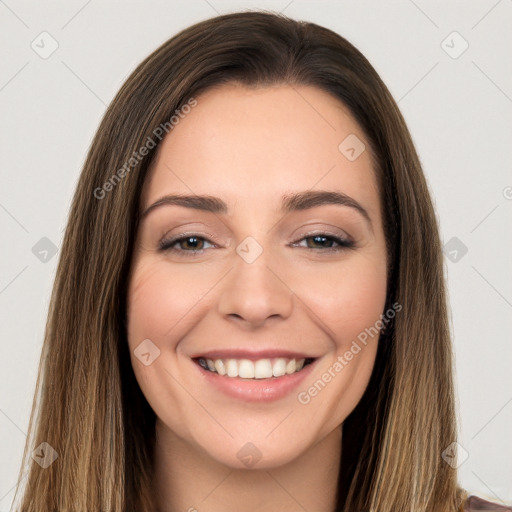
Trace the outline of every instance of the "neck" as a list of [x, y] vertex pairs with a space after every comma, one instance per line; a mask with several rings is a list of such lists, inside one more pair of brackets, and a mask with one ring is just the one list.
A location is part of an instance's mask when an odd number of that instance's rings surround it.
[[308, 509], [317, 512], [335, 512], [341, 446], [342, 426], [337, 428], [294, 460], [282, 466], [265, 469], [241, 469], [228, 467], [213, 459], [203, 452], [195, 449], [188, 443], [176, 435], [157, 420], [156, 429], [155, 464], [155, 489], [160, 512], [224, 512], [228, 510], [243, 510], [247, 512], [275, 512], [275, 510], [285, 510], [289, 512], [303, 512]]

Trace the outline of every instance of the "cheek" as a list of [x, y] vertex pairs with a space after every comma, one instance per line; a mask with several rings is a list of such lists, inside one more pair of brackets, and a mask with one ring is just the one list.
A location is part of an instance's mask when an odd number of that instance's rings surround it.
[[294, 290], [298, 298], [307, 305], [307, 310], [313, 313], [312, 317], [325, 329], [338, 350], [345, 347], [362, 332], [376, 323], [380, 318], [385, 306], [387, 288], [386, 275], [386, 263], [379, 258], [372, 258], [354, 257], [345, 263], [338, 263], [326, 267], [320, 272], [314, 269], [310, 271], [302, 271], [300, 279], [296, 279]]
[[166, 340], [167, 345], [174, 340], [178, 341], [177, 333], [182, 333], [190, 327], [192, 321], [197, 321], [198, 305], [204, 302], [205, 296], [215, 283], [214, 277], [206, 271], [203, 275], [199, 275], [197, 270], [192, 271], [192, 265], [184, 269], [170, 271], [169, 265], [164, 262], [156, 262], [148, 261], [138, 265], [135, 269], [132, 277], [128, 294], [128, 337], [131, 345], [146, 338], [158, 340]]
[[[137, 262], [133, 270], [128, 291], [127, 316], [127, 333], [132, 365], [138, 384], [153, 410], [159, 415], [168, 410], [169, 404], [173, 404], [174, 410], [179, 411], [180, 405], [187, 402], [187, 396], [176, 382], [180, 370], [174, 355], [181, 340], [199, 319], [201, 299], [207, 292], [208, 282], [212, 280], [212, 276], [204, 276], [205, 280], [187, 268], [171, 271], [167, 262], [155, 261], [148, 257]], [[151, 363], [146, 365], [138, 356], [145, 351], [150, 351]], [[173, 426], [179, 429], [182, 422], [173, 420]], [[182, 418], [179, 412], [172, 418]], [[146, 340], [150, 340], [152, 344], [148, 345]], [[140, 350], [144, 346], [144, 351]]]
[[355, 257], [346, 260], [345, 264], [335, 264], [321, 273], [311, 271], [303, 273], [302, 278], [294, 289], [299, 299], [307, 305], [306, 311], [311, 311], [310, 318], [323, 329], [329, 339], [329, 354], [322, 365], [302, 390], [299, 402], [305, 405], [309, 416], [314, 415], [324, 419], [322, 430], [325, 434], [339, 425], [350, 413], [360, 400], [368, 384], [374, 365], [387, 292], [386, 263], [380, 252], [373, 257]]

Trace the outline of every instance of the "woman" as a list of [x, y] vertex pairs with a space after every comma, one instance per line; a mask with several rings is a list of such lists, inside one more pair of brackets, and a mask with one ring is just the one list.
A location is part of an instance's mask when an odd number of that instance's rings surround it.
[[73, 202], [52, 297], [36, 396], [40, 393], [39, 416], [34, 405], [25, 455], [34, 450], [19, 511], [212, 511], [225, 510], [393, 511], [511, 510], [469, 496], [457, 485], [456, 464], [449, 464], [456, 438], [451, 352], [440, 237], [427, 185], [406, 125], [392, 97], [369, 62], [342, 37], [322, 27], [263, 12], [223, 15], [187, 28], [160, 47], [134, 71], [108, 109], [89, 152]]

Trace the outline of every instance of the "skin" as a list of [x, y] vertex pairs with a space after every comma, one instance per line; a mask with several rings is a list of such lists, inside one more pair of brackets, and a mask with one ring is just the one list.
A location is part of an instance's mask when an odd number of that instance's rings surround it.
[[[343, 422], [363, 396], [375, 362], [378, 336], [370, 340], [325, 386], [306, 404], [298, 402], [298, 393], [306, 391], [344, 356], [363, 329], [374, 326], [384, 312], [386, 292], [386, 247], [382, 223], [380, 199], [369, 147], [353, 162], [346, 158], [337, 147], [350, 133], [365, 141], [364, 133], [340, 101], [315, 87], [283, 85], [257, 89], [229, 83], [200, 95], [197, 104], [163, 140], [141, 195], [142, 211], [166, 194], [205, 194], [222, 198], [230, 208], [227, 214], [206, 212], [172, 204], [155, 208], [143, 218], [139, 228], [130, 277], [128, 303], [128, 338], [135, 377], [156, 415], [155, 489], [162, 511], [304, 511], [334, 511]], [[261, 347], [297, 351], [317, 356], [314, 368], [298, 388], [277, 401], [254, 403], [226, 396], [198, 376], [192, 355], [216, 349]], [[360, 203], [368, 212], [372, 226], [353, 208], [332, 204], [281, 214], [281, 195], [310, 190], [342, 191]], [[250, 235], [264, 250], [250, 265], [236, 251], [237, 246]], [[146, 367], [133, 352], [147, 338], [161, 351], [158, 357]], [[250, 441], [262, 457], [249, 469], [237, 456], [238, 451]], [[332, 252], [337, 242], [323, 243], [313, 237], [324, 234], [353, 239], [355, 248]], [[188, 239], [173, 245], [177, 252], [158, 250], [159, 241], [183, 234], [201, 237], [195, 244]]]

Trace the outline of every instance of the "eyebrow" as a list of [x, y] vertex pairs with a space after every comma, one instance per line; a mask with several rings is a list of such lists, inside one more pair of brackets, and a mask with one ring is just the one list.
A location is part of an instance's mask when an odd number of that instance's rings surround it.
[[[368, 223], [371, 230], [373, 231], [371, 219], [367, 211], [361, 204], [351, 197], [341, 192], [325, 191], [307, 191], [290, 194], [284, 194], [281, 198], [282, 202], [281, 211], [284, 214], [296, 211], [304, 210], [325, 205], [338, 205], [352, 208], [358, 212]], [[228, 205], [221, 199], [217, 197], [206, 195], [167, 195], [162, 197], [148, 207], [141, 215], [140, 220], [144, 219], [150, 212], [162, 206], [171, 205], [176, 205], [188, 208], [219, 214], [227, 214], [229, 210]]]

